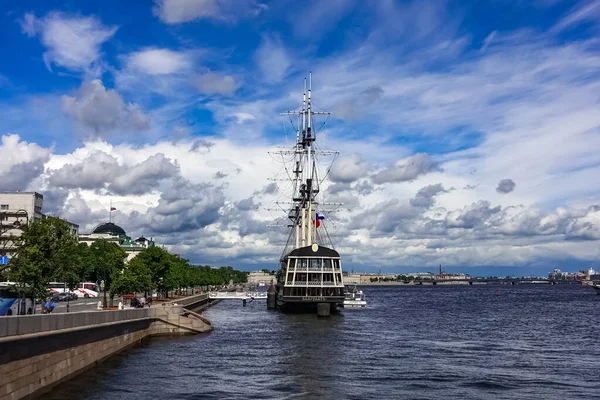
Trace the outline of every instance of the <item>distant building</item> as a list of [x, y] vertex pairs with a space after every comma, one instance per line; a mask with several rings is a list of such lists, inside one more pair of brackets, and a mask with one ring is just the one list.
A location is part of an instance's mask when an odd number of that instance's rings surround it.
[[155, 245], [154, 241], [143, 236], [133, 240], [128, 236], [123, 228], [111, 222], [103, 223], [96, 226], [90, 234], [83, 234], [79, 235], [79, 242], [88, 244], [89, 245], [98, 240], [104, 240], [118, 244], [127, 254], [127, 261], [129, 261], [133, 258], [140, 252], [145, 249], [156, 246]]
[[[43, 195], [36, 192], [0, 192], [0, 256], [5, 255], [10, 256], [15, 253], [17, 249], [15, 239], [21, 235], [22, 231], [21, 227], [31, 222], [40, 221], [47, 217], [43, 212]], [[71, 229], [71, 233], [76, 236], [78, 234], [79, 226], [68, 221], [66, 221]]]
[[361, 283], [361, 275], [359, 274], [354, 273], [350, 273], [348, 274], [344, 274], [343, 279], [343, 283], [346, 285], [357, 285]]
[[270, 285], [271, 281], [275, 282], [276, 278], [274, 274], [266, 273], [263, 271], [255, 271], [249, 273], [247, 279], [248, 279], [247, 283], [257, 285], [261, 284]]

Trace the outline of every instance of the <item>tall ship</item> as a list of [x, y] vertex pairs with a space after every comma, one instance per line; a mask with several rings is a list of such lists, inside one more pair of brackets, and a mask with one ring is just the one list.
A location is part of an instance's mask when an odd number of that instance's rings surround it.
[[324, 152], [317, 147], [317, 131], [314, 127], [313, 116], [318, 115], [331, 115], [327, 112], [313, 110], [312, 95], [312, 73], [307, 84], [304, 79], [304, 91], [301, 109], [284, 113], [292, 118], [296, 132], [295, 145], [291, 148], [278, 153], [287, 157], [286, 176], [291, 184], [291, 199], [283, 209], [287, 211], [287, 225], [288, 231], [287, 242], [280, 258], [280, 267], [276, 275], [276, 282], [270, 293], [275, 297], [276, 307], [286, 310], [292, 309], [315, 310], [319, 316], [327, 316], [343, 304], [345, 296], [340, 254], [334, 249], [327, 230], [327, 224], [323, 210], [325, 204], [319, 202], [320, 185], [325, 176], [320, 176], [315, 159], [321, 156], [338, 152]]

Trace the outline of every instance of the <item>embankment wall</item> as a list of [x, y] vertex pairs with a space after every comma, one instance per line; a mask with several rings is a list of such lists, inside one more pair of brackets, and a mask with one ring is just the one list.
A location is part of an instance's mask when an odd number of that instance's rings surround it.
[[190, 334], [211, 331], [210, 321], [200, 317], [185, 317], [181, 306], [158, 307], [115, 311], [99, 311], [43, 315], [14, 316], [0, 319], [0, 400], [13, 400], [37, 397], [59, 383], [68, 379], [95, 365], [106, 358], [140, 342], [144, 337], [156, 335]]

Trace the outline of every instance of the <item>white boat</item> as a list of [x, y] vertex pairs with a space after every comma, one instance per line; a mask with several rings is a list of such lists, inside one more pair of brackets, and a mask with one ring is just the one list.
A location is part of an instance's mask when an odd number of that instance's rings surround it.
[[367, 303], [363, 291], [358, 289], [356, 286], [348, 286], [345, 294], [345, 298], [343, 304], [343, 308], [362, 308], [367, 307]]

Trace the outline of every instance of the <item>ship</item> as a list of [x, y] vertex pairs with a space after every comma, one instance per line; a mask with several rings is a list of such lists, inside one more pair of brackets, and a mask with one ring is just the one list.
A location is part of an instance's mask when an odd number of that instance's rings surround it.
[[347, 286], [345, 294], [345, 299], [343, 303], [343, 308], [363, 308], [367, 307], [367, 303], [363, 291], [356, 286]]
[[274, 289], [276, 308], [284, 310], [316, 310], [318, 316], [328, 316], [343, 304], [345, 298], [341, 259], [340, 255], [334, 248], [327, 230], [327, 223], [323, 208], [325, 204], [319, 202], [320, 185], [323, 181], [316, 163], [316, 157], [331, 155], [338, 152], [324, 152], [317, 147], [317, 136], [318, 130], [314, 128], [313, 116], [329, 116], [329, 112], [313, 110], [312, 96], [312, 72], [308, 80], [304, 79], [304, 90], [302, 104], [300, 110], [288, 111], [282, 114], [292, 117], [296, 133], [295, 145], [279, 152], [288, 162], [287, 177], [291, 185], [291, 198], [286, 207], [286, 226], [288, 230], [287, 241], [280, 258]]

